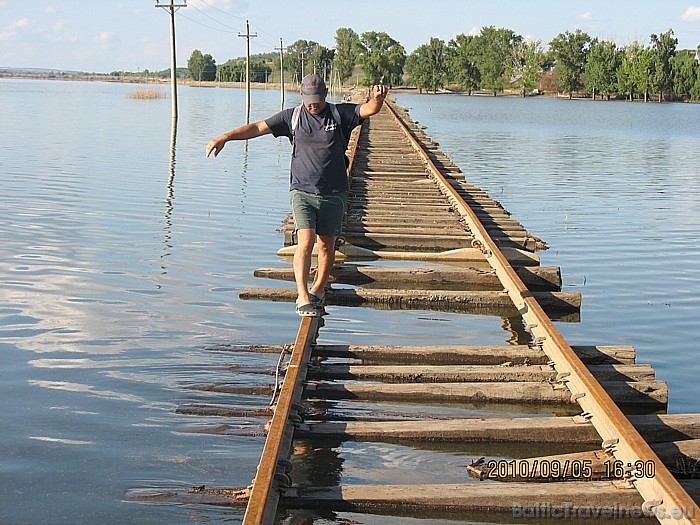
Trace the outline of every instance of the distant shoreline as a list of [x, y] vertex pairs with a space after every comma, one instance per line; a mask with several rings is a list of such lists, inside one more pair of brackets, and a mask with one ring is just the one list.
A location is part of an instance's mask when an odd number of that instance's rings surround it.
[[[170, 79], [157, 79], [144, 77], [104, 75], [98, 74], [60, 74], [16, 72], [6, 72], [0, 71], [0, 78], [19, 78], [44, 80], [84, 81], [97, 82], [107, 82], [148, 85], [157, 85], [170, 86]], [[194, 81], [190, 79], [178, 79], [178, 85], [208, 88], [220, 87], [245, 89], [245, 82]], [[251, 82], [251, 89], [280, 89], [280, 83], [265, 83]], [[404, 86], [391, 87], [391, 91], [397, 93], [420, 93], [419, 88]], [[435, 93], [424, 91], [425, 94], [467, 94], [467, 91], [456, 89], [443, 89]], [[285, 82], [284, 86], [285, 91], [297, 91], [299, 84]], [[498, 93], [498, 97], [506, 97], [522, 96], [517, 91]], [[478, 91], [473, 91], [471, 96], [494, 96], [492, 92]], [[349, 92], [356, 89], [356, 84], [342, 86], [340, 90]], [[557, 96], [555, 93], [536, 95], [538, 96]]]
[[[159, 79], [131, 76], [116, 76], [104, 74], [60, 74], [17, 72], [11, 72], [0, 70], [0, 79], [7, 78], [19, 78], [41, 80], [107, 82], [146, 85], [170, 86], [170, 79]], [[521, 91], [511, 90], [500, 92], [496, 95], [489, 91], [473, 91], [469, 95], [467, 91], [453, 87], [440, 89], [436, 94], [425, 90], [421, 93], [418, 87], [398, 86], [389, 90], [394, 93], [404, 93], [443, 95], [456, 95], [498, 98], [506, 97], [511, 98], [523, 98]], [[178, 79], [178, 85], [207, 88], [245, 88], [245, 82], [194, 81], [190, 79]], [[526, 98], [550, 98], [569, 99], [569, 95], [550, 91], [528, 94]], [[280, 88], [280, 83], [264, 83], [250, 82], [251, 88], [267, 90]], [[284, 87], [285, 91], [297, 91], [299, 83], [285, 82]], [[342, 86], [340, 92], [350, 92], [356, 89], [356, 84]], [[592, 100], [588, 95], [579, 94], [571, 97], [576, 100]], [[699, 102], [683, 100], [663, 101], [663, 103], [687, 103], [694, 104]], [[624, 97], [613, 97], [608, 102], [630, 102]], [[634, 99], [634, 103], [645, 102], [641, 99]], [[659, 103], [655, 100], [649, 99], [648, 103]], [[605, 100], [598, 97], [597, 101]]]

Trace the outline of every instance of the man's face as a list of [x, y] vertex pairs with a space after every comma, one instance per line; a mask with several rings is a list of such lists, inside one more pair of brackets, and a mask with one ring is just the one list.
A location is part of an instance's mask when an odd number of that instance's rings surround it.
[[312, 114], [316, 115], [320, 113], [325, 109], [326, 103], [325, 101], [318, 103], [304, 104], [308, 112]]

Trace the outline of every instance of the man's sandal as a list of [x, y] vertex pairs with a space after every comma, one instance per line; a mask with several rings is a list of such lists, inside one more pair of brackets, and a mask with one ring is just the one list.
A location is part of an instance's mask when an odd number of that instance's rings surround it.
[[296, 313], [303, 317], [319, 317], [321, 314], [321, 310], [317, 304], [311, 302], [296, 306]]
[[309, 296], [311, 300], [311, 303], [318, 306], [323, 306], [325, 302], [325, 294], [322, 298], [314, 294], [310, 293], [309, 292]]

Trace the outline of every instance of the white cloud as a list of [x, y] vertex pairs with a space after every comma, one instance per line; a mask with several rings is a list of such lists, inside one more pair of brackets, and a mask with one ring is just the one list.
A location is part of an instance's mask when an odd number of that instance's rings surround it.
[[115, 47], [116, 43], [116, 33], [108, 31], [104, 31], [98, 36], [94, 39], [99, 45], [103, 49], [107, 49]]
[[480, 34], [480, 28], [477, 26], [473, 26], [469, 32], [469, 35], [474, 36], [476, 36]]
[[49, 14], [54, 14], [58, 12], [58, 9], [54, 7], [47, 7], [45, 11]]
[[580, 19], [585, 20], [590, 20], [594, 17], [593, 16], [591, 12], [587, 12], [580, 15], [579, 16]]
[[689, 22], [695, 22], [700, 21], [700, 6], [689, 6], [682, 16], [682, 20]]
[[102, 32], [97, 38], [97, 41], [101, 44], [109, 44], [114, 38], [116, 33], [112, 32], [104, 31], [106, 32]]
[[13, 29], [21, 29], [27, 27], [31, 25], [31, 20], [25, 17], [21, 19], [14, 22], [13, 23], [11, 27]]
[[8, 41], [12, 40], [17, 37], [18, 32], [14, 31], [2, 31], [4, 32], [0, 32], [0, 42], [4, 41]]

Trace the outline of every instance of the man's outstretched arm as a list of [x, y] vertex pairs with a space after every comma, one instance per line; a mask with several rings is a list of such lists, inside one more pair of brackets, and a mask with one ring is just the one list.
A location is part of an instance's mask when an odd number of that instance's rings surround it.
[[359, 116], [362, 118], [366, 118], [376, 114], [380, 111], [389, 89], [384, 85], [373, 85], [370, 95], [369, 100], [363, 104], [360, 108]]
[[264, 120], [242, 126], [211, 140], [206, 147], [206, 155], [208, 158], [213, 150], [215, 158], [229, 140], [245, 140], [254, 138], [271, 133], [272, 131]]

